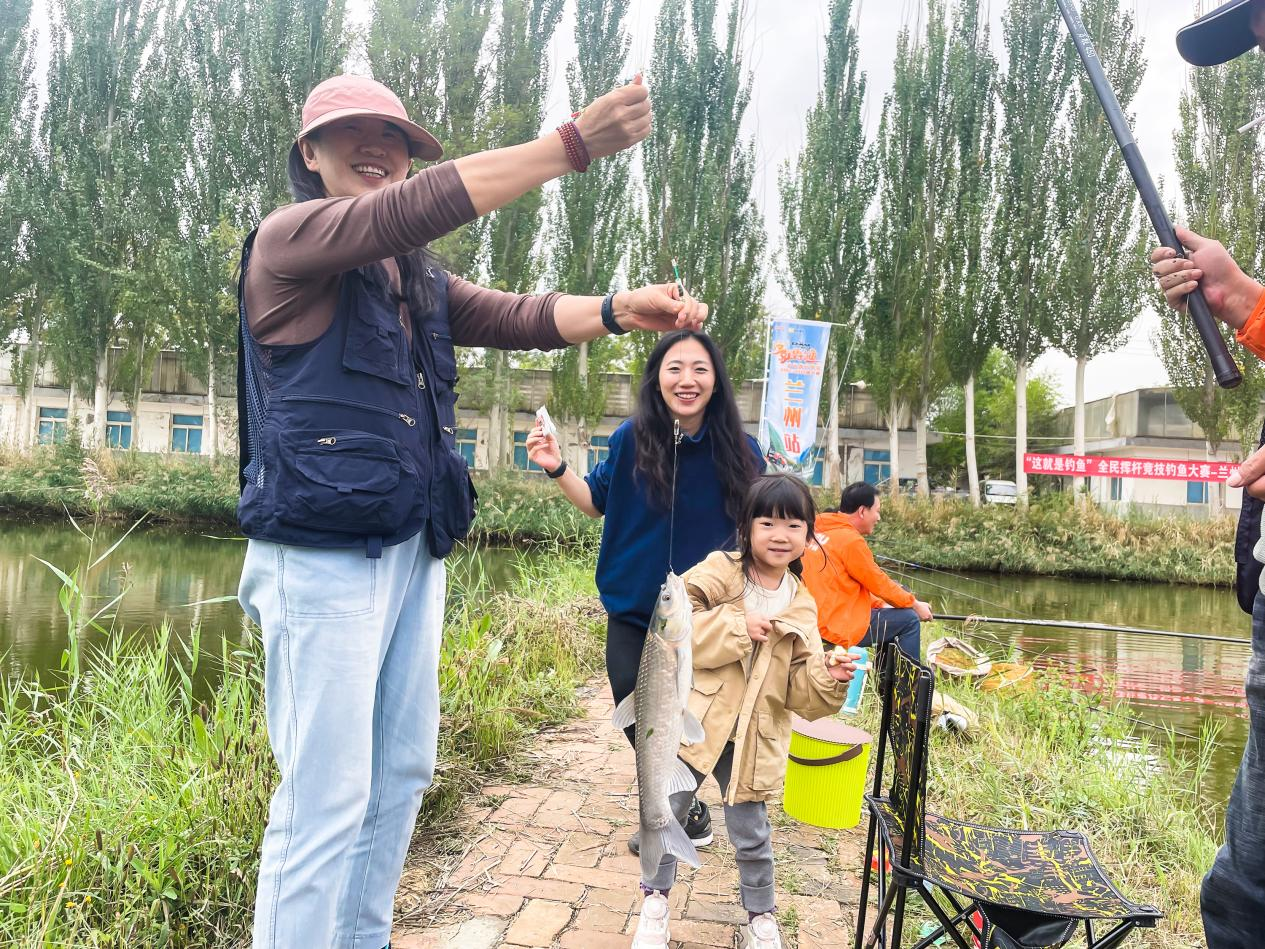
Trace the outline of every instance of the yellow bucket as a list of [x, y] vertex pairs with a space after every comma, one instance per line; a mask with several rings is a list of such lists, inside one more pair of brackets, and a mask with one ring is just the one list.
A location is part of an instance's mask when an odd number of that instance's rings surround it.
[[783, 809], [790, 816], [804, 823], [824, 828], [841, 829], [856, 826], [860, 820], [863, 794], [866, 781], [871, 735], [832, 717], [810, 722], [795, 716], [793, 720], [788, 764], [784, 790]]

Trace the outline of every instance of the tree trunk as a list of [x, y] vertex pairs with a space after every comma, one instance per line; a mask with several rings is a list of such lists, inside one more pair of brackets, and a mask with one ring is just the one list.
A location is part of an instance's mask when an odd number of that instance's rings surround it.
[[897, 398], [894, 393], [890, 398], [888, 426], [889, 430], [889, 478], [888, 491], [893, 498], [899, 494], [899, 436], [900, 406]]
[[35, 390], [40, 370], [41, 357], [40, 350], [42, 323], [36, 322], [31, 338], [29, 351], [30, 355], [30, 367], [23, 397], [23, 408], [17, 433], [16, 443], [19, 449], [29, 449], [36, 441], [38, 424], [38, 409], [36, 405]]
[[94, 391], [93, 414], [93, 424], [87, 433], [86, 444], [93, 447], [102, 447], [107, 445], [107, 416], [109, 397], [109, 377], [108, 370], [109, 346], [107, 342], [98, 353]]
[[139, 349], [137, 359], [137, 368], [135, 377], [131, 407], [132, 418], [131, 435], [129, 446], [132, 450], [139, 450], [140, 417], [140, 409], [144, 388], [145, 347], [147, 340], [147, 334], [142, 331], [139, 343]]
[[823, 487], [833, 488], [838, 484], [840, 459], [839, 452], [839, 367], [836, 359], [830, 358], [829, 388], [830, 394], [826, 430], [826, 443], [825, 462], [823, 474]]
[[1024, 470], [1024, 456], [1027, 451], [1027, 403], [1026, 392], [1028, 367], [1025, 360], [1017, 360], [1015, 391], [1016, 418], [1015, 449], [1017, 500], [1018, 505], [1026, 505], [1028, 500], [1027, 493], [1028, 489], [1027, 476]]
[[927, 457], [927, 444], [928, 426], [925, 410], [919, 410], [914, 419], [916, 450], [915, 471], [918, 482], [917, 491], [919, 497], [926, 498], [930, 497], [930, 490]]
[[210, 348], [208, 352], [207, 398], [206, 439], [206, 454], [212, 459], [218, 458], [218, 441], [217, 400], [216, 367], [214, 349]]
[[975, 433], [975, 377], [973, 372], [968, 378], [965, 387], [965, 444], [969, 494], [973, 506], [980, 507], [981, 503], [978, 466], [976, 454]]
[[[1085, 454], [1085, 407], [1084, 388], [1085, 374], [1088, 358], [1084, 356], [1078, 356], [1076, 364], [1075, 383], [1074, 426], [1073, 444], [1074, 454], [1081, 457]], [[1089, 500], [1089, 478], [1077, 478], [1072, 481], [1077, 504], [1087, 504]]]
[[78, 387], [77, 380], [72, 379], [69, 385], [68, 392], [68, 402], [67, 419], [68, 435], [70, 429], [78, 426], [77, 414], [78, 412]]
[[[1208, 491], [1207, 493], [1209, 518], [1216, 518], [1224, 512], [1224, 482], [1215, 481], [1208, 483]], [[1206, 442], [1206, 459], [1211, 463], [1216, 461], [1216, 453], [1211, 444]]]

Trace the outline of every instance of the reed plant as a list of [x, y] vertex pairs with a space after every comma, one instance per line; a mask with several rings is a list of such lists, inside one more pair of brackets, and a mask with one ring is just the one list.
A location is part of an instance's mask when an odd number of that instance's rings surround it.
[[[0, 680], [0, 903], [0, 945], [100, 947], [218, 947], [239, 945], [247, 938], [261, 835], [276, 777], [267, 743], [262, 697], [262, 653], [256, 630], [245, 625], [238, 644], [209, 659], [202, 655], [196, 629], [181, 638], [166, 624], [153, 635], [117, 632], [84, 648], [77, 676], [68, 666], [54, 682], [19, 673]], [[432, 834], [451, 828], [456, 812], [483, 782], [512, 770], [517, 754], [537, 728], [577, 712], [577, 687], [601, 665], [601, 612], [591, 594], [592, 552], [534, 558], [513, 588], [496, 594], [479, 581], [459, 582], [450, 592], [441, 663], [442, 718], [436, 783], [424, 800], [420, 824]], [[208, 660], [218, 668], [209, 695], [198, 691]], [[76, 570], [59, 571], [72, 583]]]

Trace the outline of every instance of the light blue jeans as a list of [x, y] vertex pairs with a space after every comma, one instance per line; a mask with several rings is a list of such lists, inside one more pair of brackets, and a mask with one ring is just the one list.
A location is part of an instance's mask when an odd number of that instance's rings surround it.
[[393, 902], [422, 795], [433, 777], [439, 721], [438, 668], [445, 589], [444, 562], [431, 557], [420, 534], [370, 560], [361, 549], [334, 550], [297, 547], [250, 540], [238, 595], [243, 608], [264, 632], [266, 721], [281, 780], [272, 799], [262, 849], [253, 934], [253, 949], [382, 949], [390, 939]]

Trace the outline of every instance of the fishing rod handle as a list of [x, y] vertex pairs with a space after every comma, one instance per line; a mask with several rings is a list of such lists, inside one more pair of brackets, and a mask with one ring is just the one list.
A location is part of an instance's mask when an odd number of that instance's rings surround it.
[[[1071, 0], [1055, 0], [1070, 32], [1073, 42], [1109, 124], [1161, 245], [1172, 248], [1178, 256], [1186, 256], [1176, 234], [1114, 92], [1105, 75], [1098, 53], [1080, 16]], [[1234, 388], [1242, 382], [1241, 373], [1230, 354], [1201, 291], [1197, 289], [1187, 297], [1188, 311], [1193, 320], [1211, 365], [1217, 384], [1223, 388]]]

